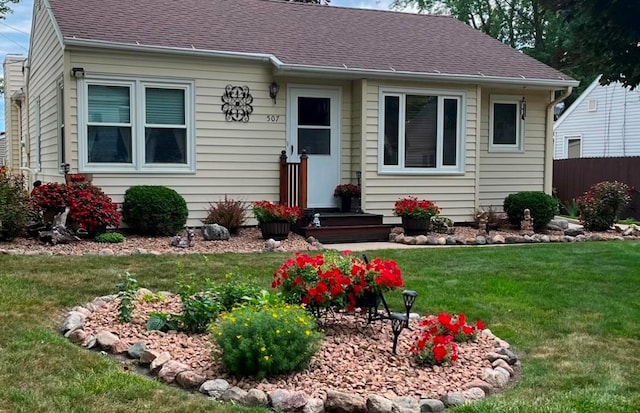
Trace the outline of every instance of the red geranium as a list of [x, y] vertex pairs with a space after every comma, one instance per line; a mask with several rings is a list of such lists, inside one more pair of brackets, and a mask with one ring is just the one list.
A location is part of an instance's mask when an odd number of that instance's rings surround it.
[[410, 197], [402, 198], [395, 202], [393, 211], [395, 215], [402, 217], [420, 219], [428, 219], [440, 213], [441, 209], [434, 202], [426, 200], [419, 200], [415, 197], [409, 196]]
[[259, 222], [270, 222], [287, 221], [291, 223], [294, 223], [302, 217], [302, 212], [301, 208], [294, 206], [290, 207], [285, 205], [277, 204], [265, 200], [263, 201], [258, 201], [253, 203], [253, 212]]

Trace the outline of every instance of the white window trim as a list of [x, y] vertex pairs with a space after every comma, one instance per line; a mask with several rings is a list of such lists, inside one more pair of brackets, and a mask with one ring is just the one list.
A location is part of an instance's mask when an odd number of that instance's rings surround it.
[[[78, 80], [77, 92], [78, 98], [78, 164], [80, 172], [95, 173], [160, 173], [164, 174], [173, 173], [195, 173], [196, 169], [195, 114], [195, 84], [194, 80], [139, 78], [112, 76], [87, 75], [86, 77]], [[88, 163], [88, 156], [87, 128], [88, 122], [88, 85], [102, 85], [125, 86], [130, 88], [130, 116], [132, 147], [132, 163]], [[145, 112], [144, 95], [146, 87], [151, 87], [181, 89], [185, 90], [185, 122], [187, 130], [187, 147], [186, 151], [187, 163], [182, 165], [170, 164], [144, 164], [145, 148]], [[119, 124], [113, 124], [110, 126], [122, 126]]]
[[564, 138], [564, 158], [566, 159], [570, 159], [568, 154], [569, 150], [569, 140], [579, 140], [580, 142], [580, 156], [578, 157], [582, 158], [583, 153], [582, 136], [583, 135], [565, 135]]
[[[521, 97], [513, 95], [492, 95], [490, 98], [489, 135], [489, 152], [501, 152], [524, 153], [525, 129], [525, 120], [521, 119]], [[505, 104], [516, 104], [516, 144], [496, 144], [493, 142], [494, 128], [494, 106], [496, 103]]]
[[[392, 175], [463, 175], [465, 171], [466, 121], [466, 91], [459, 90], [380, 87], [378, 99], [378, 173]], [[442, 150], [437, 151], [436, 168], [408, 168], [404, 166], [405, 141], [404, 136], [405, 129], [404, 120], [407, 95], [416, 95], [437, 96], [439, 109], [443, 103], [444, 99], [456, 99], [458, 103], [458, 113], [457, 144], [456, 165], [450, 166], [442, 165], [443, 154]], [[400, 98], [399, 106], [400, 118], [399, 122], [398, 165], [384, 165], [385, 96], [396, 96]], [[438, 113], [437, 136], [436, 148], [442, 148], [444, 111], [440, 109]]]

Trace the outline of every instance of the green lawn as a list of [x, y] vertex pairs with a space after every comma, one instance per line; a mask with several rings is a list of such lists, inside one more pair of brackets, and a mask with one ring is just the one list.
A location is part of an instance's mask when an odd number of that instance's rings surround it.
[[[505, 392], [478, 404], [457, 408], [454, 412], [639, 412], [640, 406], [640, 242], [626, 242], [530, 245], [487, 248], [446, 248], [376, 251], [367, 255], [396, 259], [404, 273], [406, 287], [420, 292], [416, 307], [419, 312], [465, 312], [470, 319], [483, 319], [494, 333], [510, 342], [522, 358], [523, 373], [519, 382]], [[212, 402], [126, 371], [121, 365], [96, 352], [89, 352], [69, 343], [54, 330], [65, 309], [102, 295], [114, 293], [118, 275], [128, 271], [135, 275], [142, 286], [155, 290], [175, 290], [176, 262], [181, 263], [184, 272], [207, 274], [222, 280], [227, 272], [269, 286], [272, 273], [288, 254], [212, 254], [205, 263], [200, 256], [60, 257], [21, 256], [0, 256], [0, 412], [232, 412], [246, 409]], [[399, 293], [389, 298], [391, 307], [402, 307]]]

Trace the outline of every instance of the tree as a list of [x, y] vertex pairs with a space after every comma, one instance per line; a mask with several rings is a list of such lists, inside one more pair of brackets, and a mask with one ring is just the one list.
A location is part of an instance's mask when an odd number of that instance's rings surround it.
[[640, 2], [636, 0], [540, 0], [545, 7], [556, 12], [560, 19], [565, 23], [568, 44], [567, 51], [562, 57], [562, 63], [568, 66], [580, 67], [583, 71], [602, 74], [601, 83], [606, 84], [618, 81], [631, 88], [637, 87], [640, 83], [640, 25], [637, 20], [640, 15]]
[[309, 3], [320, 4], [329, 5], [330, 1], [331, 0], [289, 0], [287, 1], [294, 2]]
[[0, 19], [4, 19], [6, 14], [12, 12], [12, 10], [10, 6], [10, 4], [15, 4], [19, 3], [20, 0], [0, 0]]

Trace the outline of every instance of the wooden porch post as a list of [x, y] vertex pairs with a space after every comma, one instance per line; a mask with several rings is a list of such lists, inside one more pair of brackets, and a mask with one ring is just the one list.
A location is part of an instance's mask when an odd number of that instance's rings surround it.
[[305, 149], [303, 150], [300, 159], [300, 170], [299, 172], [300, 176], [299, 189], [299, 207], [303, 210], [307, 208], [308, 186], [308, 156]]
[[288, 206], [288, 181], [287, 160], [286, 151], [282, 150], [279, 158], [280, 160], [279, 193], [279, 204]]

